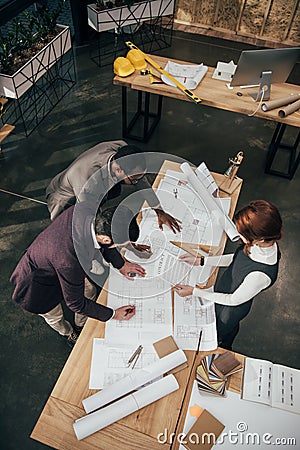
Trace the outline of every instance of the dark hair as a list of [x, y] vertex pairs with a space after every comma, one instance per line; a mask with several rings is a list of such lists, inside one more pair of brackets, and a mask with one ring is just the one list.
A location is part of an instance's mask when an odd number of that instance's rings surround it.
[[251, 202], [236, 213], [235, 218], [235, 223], [239, 233], [250, 243], [245, 245], [245, 253], [249, 254], [249, 248], [251, 247], [254, 240], [263, 240], [267, 242], [278, 241], [282, 236], [282, 220], [279, 212], [276, 206], [264, 200], [256, 200]]
[[96, 234], [110, 236], [108, 237], [112, 238], [111, 233], [111, 224], [114, 211], [114, 209], [112, 208], [107, 209], [103, 211], [99, 208], [96, 214], [95, 221], [95, 230]]
[[131, 175], [134, 169], [139, 168], [144, 172], [146, 169], [146, 163], [144, 155], [139, 147], [132, 145], [126, 145], [119, 148], [113, 158], [120, 166], [124, 170], [126, 174]]
[[[96, 234], [109, 236], [114, 242], [118, 243], [122, 243], [130, 240], [134, 242], [138, 239], [139, 235], [139, 228], [136, 221], [136, 217], [133, 217], [133, 214], [131, 210], [123, 205], [109, 208], [104, 210], [98, 209], [95, 220], [95, 230]], [[118, 219], [118, 223], [114, 222], [112, 231], [113, 217], [117, 209], [116, 218]]]

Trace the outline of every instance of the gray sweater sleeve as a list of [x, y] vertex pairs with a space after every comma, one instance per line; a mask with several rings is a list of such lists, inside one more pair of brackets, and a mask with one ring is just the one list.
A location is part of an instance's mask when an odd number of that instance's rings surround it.
[[142, 194], [144, 198], [147, 202], [151, 208], [156, 208], [160, 207], [160, 202], [147, 178], [145, 176], [137, 183], [136, 188], [139, 190], [143, 191]]

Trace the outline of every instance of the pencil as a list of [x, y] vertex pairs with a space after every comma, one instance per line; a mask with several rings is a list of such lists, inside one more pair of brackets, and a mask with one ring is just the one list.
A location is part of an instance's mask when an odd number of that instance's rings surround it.
[[201, 340], [202, 336], [202, 329], [199, 334], [199, 338], [196, 352], [196, 355], [198, 355], [200, 347]]

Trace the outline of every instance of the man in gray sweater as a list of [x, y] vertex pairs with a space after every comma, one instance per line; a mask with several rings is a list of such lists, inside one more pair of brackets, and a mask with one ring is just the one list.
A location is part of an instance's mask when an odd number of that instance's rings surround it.
[[66, 169], [55, 176], [50, 183], [46, 191], [46, 197], [49, 211], [52, 220], [68, 207], [81, 199], [82, 194], [92, 189], [94, 198], [102, 204], [109, 199], [117, 197], [121, 194], [122, 184], [133, 185], [137, 190], [141, 191], [144, 198], [148, 203], [150, 207], [154, 209], [157, 215], [160, 230], [164, 224], [172, 229], [173, 232], [180, 231], [180, 227], [176, 219], [167, 213], [161, 208], [159, 200], [148, 181], [145, 175], [147, 169], [144, 155], [138, 147], [131, 145], [127, 145], [126, 141], [119, 140], [100, 143], [83, 153], [69, 165]]

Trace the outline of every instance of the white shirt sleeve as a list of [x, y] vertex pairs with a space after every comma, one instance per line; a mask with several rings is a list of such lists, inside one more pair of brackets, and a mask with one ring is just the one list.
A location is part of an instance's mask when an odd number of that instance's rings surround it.
[[221, 267], [228, 267], [231, 263], [233, 259], [234, 254], [224, 254], [226, 255], [214, 256], [209, 256], [205, 257], [205, 264], [206, 266]]
[[265, 289], [271, 284], [271, 280], [269, 276], [262, 272], [258, 271], [255, 271], [248, 274], [243, 281], [239, 287], [231, 294], [227, 294], [223, 293], [213, 292], [203, 289], [194, 288], [193, 295], [206, 299], [219, 304], [230, 306], [236, 306], [246, 302], [256, 296], [260, 292]]

